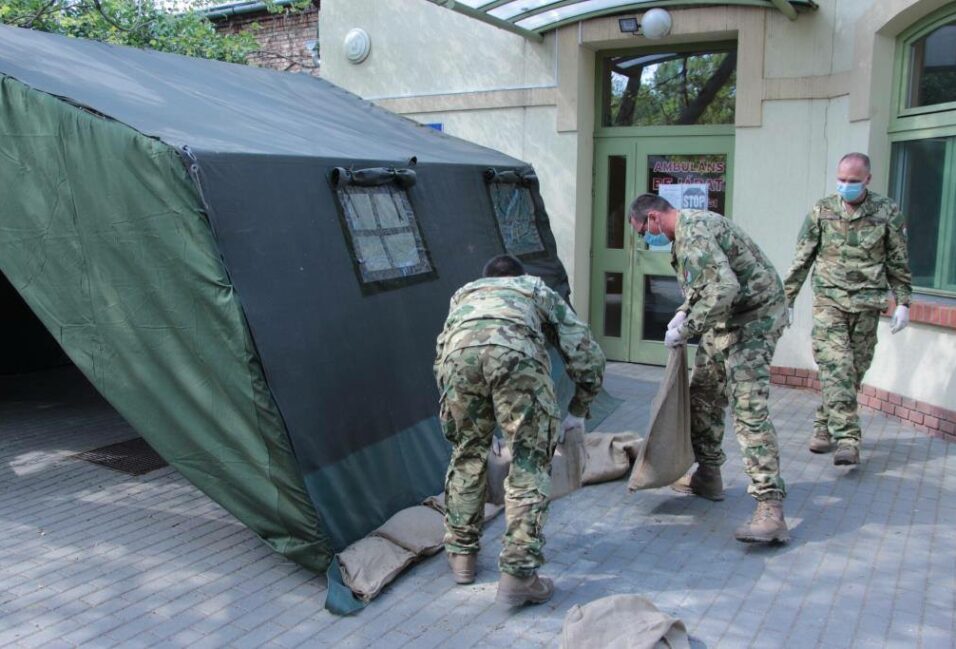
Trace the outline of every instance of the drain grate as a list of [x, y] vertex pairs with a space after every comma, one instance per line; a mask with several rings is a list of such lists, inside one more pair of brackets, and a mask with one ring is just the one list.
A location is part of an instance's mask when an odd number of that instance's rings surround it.
[[71, 457], [100, 465], [131, 475], [141, 475], [167, 466], [167, 462], [140, 437], [130, 440], [106, 446], [89, 451], [76, 454]]

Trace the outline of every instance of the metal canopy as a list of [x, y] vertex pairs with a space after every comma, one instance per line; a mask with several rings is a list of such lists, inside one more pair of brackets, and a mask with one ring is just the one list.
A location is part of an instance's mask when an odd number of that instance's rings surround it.
[[433, 3], [537, 41], [541, 40], [543, 34], [566, 24], [604, 15], [642, 11], [654, 7], [698, 6], [705, 5], [736, 5], [775, 8], [792, 20], [797, 18], [797, 9], [816, 9], [815, 0], [500, 0], [428, 0]]

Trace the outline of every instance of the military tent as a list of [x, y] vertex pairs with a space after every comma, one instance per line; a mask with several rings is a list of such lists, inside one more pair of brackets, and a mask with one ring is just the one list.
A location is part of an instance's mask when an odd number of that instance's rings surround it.
[[392, 514], [441, 491], [448, 452], [436, 418], [438, 396], [432, 375], [434, 343], [454, 289], [476, 277], [488, 257], [509, 250], [565, 296], [569, 289], [532, 169], [520, 161], [398, 117], [320, 79], [122, 47], [0, 26], [0, 270], [91, 383], [170, 464], [249, 527], [275, 550], [316, 571], [326, 570], [334, 553], [383, 523]]

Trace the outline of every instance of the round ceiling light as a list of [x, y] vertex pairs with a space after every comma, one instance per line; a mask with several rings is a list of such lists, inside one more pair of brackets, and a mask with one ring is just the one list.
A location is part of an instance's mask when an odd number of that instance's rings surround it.
[[672, 18], [668, 11], [660, 8], [652, 8], [645, 13], [642, 18], [640, 24], [642, 33], [645, 38], [652, 39], [659, 39], [667, 36], [670, 32], [672, 25]]
[[354, 64], [358, 64], [364, 61], [368, 57], [371, 47], [371, 41], [370, 37], [366, 31], [360, 28], [352, 28], [346, 35], [344, 39], [344, 47], [345, 55], [348, 61]]

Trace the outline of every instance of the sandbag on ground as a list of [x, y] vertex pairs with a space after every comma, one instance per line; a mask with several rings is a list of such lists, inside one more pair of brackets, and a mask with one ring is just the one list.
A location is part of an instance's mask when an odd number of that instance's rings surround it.
[[652, 404], [647, 435], [640, 447], [628, 484], [628, 490], [650, 489], [670, 485], [685, 474], [695, 461], [691, 442], [689, 381], [685, 345], [671, 350], [664, 376]]
[[434, 554], [442, 549], [444, 533], [444, 523], [442, 514], [433, 508], [424, 506], [417, 506], [402, 510], [394, 515], [384, 524], [369, 535], [384, 538], [419, 556], [426, 556]]
[[620, 594], [595, 600], [587, 604], [573, 606], [566, 615], [562, 631], [560, 649], [689, 649], [690, 645], [685, 625], [682, 621], [659, 611], [649, 600], [638, 595]]
[[635, 435], [626, 433], [591, 433], [585, 436], [586, 459], [582, 480], [583, 484], [594, 484], [619, 479], [630, 471], [632, 463], [636, 458], [641, 439]]
[[337, 556], [341, 569], [343, 582], [357, 597], [366, 602], [377, 596], [380, 591], [408, 566], [417, 559], [416, 555], [384, 538], [373, 536], [368, 536], [349, 546]]

